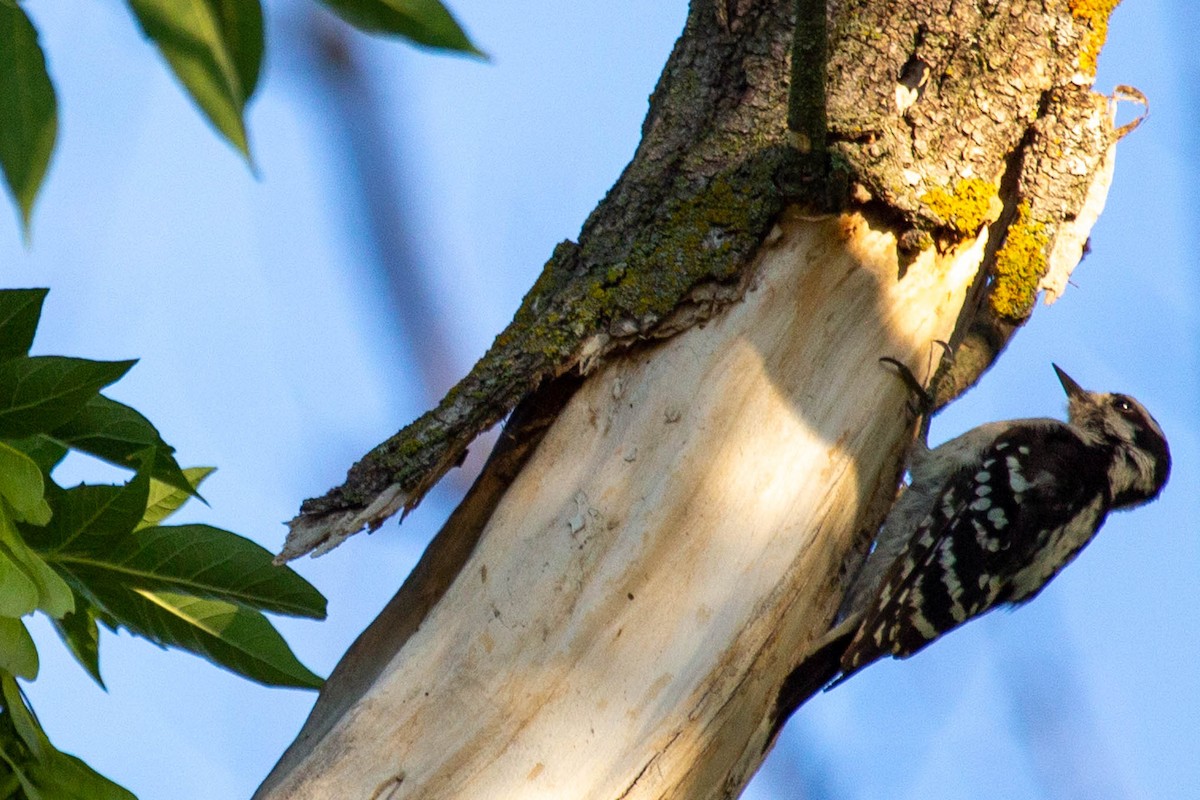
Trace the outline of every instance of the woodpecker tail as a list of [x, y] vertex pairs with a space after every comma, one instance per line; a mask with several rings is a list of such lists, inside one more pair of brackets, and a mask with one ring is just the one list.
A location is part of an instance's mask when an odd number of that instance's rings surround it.
[[763, 751], [769, 748], [788, 719], [802, 704], [823, 688], [831, 688], [841, 682], [841, 657], [861, 625], [861, 615], [856, 615], [832, 629], [814, 645], [785, 679], [780, 688], [772, 716], [772, 730]]

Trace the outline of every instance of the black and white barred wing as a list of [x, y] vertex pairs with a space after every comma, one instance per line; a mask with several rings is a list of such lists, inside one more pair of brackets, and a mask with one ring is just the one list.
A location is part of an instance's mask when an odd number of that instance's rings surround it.
[[[1066, 426], [1038, 424], [1010, 429], [984, 450], [978, 461], [955, 472], [943, 486], [934, 507], [920, 524], [909, 545], [888, 570], [841, 662], [845, 676], [885, 655], [908, 657], [953, 628], [1001, 603], [1026, 601], [1063, 567], [1091, 537], [1107, 509], [1102, 498], [1084, 488], [1099, 485], [1086, 477], [1101, 465], [1093, 452]], [[1086, 529], [1070, 530], [1082, 518]], [[1095, 513], [1078, 514], [1094, 505]]]

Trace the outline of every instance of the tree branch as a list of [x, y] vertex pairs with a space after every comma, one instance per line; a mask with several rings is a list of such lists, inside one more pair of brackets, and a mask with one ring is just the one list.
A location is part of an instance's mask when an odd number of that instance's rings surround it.
[[[284, 556], [331, 544], [416, 502], [477, 434], [526, 397], [503, 445], [398, 596], [330, 679], [304, 732], [258, 793], [260, 798], [581, 796], [636, 798], [733, 796], [756, 768], [788, 713], [825, 682], [818, 661], [803, 658], [826, 633], [847, 581], [893, 501], [912, 427], [905, 387], [877, 363], [881, 355], [899, 359], [926, 382], [933, 340], [958, 343], [956, 365], [934, 385], [942, 403], [975, 381], [1031, 311], [1038, 289], [1058, 287], [1078, 254], [1104, 194], [1116, 137], [1105, 101], [1088, 91], [1078, 69], [1095, 46], [1094, 23], [1067, 0], [1043, 3], [841, 1], [829, 4], [825, 84], [828, 158], [818, 166], [786, 143], [795, 0], [697, 0], [656, 90], [635, 159], [584, 226], [578, 244], [561, 244], [509, 327], [467, 378], [434, 410], [363, 458], [340, 488], [304, 506]], [[929, 66], [929, 80], [918, 102], [898, 108], [895, 80], [914, 57]]]

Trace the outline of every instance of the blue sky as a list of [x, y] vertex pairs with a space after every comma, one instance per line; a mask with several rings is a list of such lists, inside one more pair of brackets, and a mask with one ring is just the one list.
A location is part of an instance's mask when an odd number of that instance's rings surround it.
[[[276, 550], [300, 500], [338, 484], [353, 459], [425, 409], [380, 279], [370, 271], [346, 161], [294, 45], [300, 2], [268, 2], [271, 37], [264, 81], [249, 118], [258, 176], [207, 128], [136, 30], [122, 3], [26, 2], [38, 22], [60, 96], [60, 145], [36, 211], [32, 247], [23, 247], [14, 214], [0, 214], [0, 256], [7, 286], [51, 286], [35, 352], [142, 360], [112, 393], [151, 417], [186, 465], [218, 465], [190, 519], [234, 529]], [[1120, 146], [1114, 187], [1073, 286], [1056, 306], [1040, 309], [984, 383], [934, 422], [933, 439], [942, 440], [989, 419], [1061, 413], [1064, 399], [1048, 363], [1056, 361], [1087, 387], [1128, 391], [1150, 407], [1170, 437], [1176, 468], [1160, 503], [1113, 518], [1083, 557], [1028, 608], [988, 616], [908, 662], [878, 665], [802, 709], [749, 793], [755, 799], [796, 796], [803, 786], [839, 798], [1188, 798], [1200, 794], [1200, 669], [1197, 492], [1196, 277], [1189, 261], [1195, 153], [1196, 11], [1183, 2], [1143, 0], [1117, 9], [1096, 87], [1130, 83], [1150, 96], [1152, 116]], [[556, 242], [574, 235], [634, 152], [648, 96], [686, 15], [685, 2], [489, 3], [461, 0], [452, 5], [491, 63], [431, 55], [394, 42], [360, 40], [385, 102], [391, 147], [402, 153], [402, 212], [451, 333], [445, 375], [461, 374], [505, 324]], [[165, 652], [127, 636], [105, 635], [101, 664], [110, 691], [102, 693], [71, 662], [46, 624], [38, 624], [44, 670], [29, 692], [53, 740], [149, 800], [247, 797], [300, 727], [314, 695], [257, 687], [185, 654]], [[328, 622], [280, 622], [303, 661], [323, 675], [390, 596], [450, 508], [454, 489], [440, 488], [407, 521], [296, 567], [330, 598]], [[110, 476], [78, 460], [65, 466], [62, 481]]]

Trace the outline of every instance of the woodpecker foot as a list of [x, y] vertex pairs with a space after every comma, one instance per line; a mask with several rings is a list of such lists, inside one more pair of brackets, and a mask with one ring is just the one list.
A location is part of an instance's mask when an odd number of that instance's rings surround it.
[[[884, 356], [878, 360], [893, 366], [897, 369], [898, 374], [915, 398], [914, 412], [920, 416], [928, 417], [934, 409], [934, 401], [932, 396], [916, 377], [909, 367], [895, 358]], [[953, 359], [953, 351], [950, 345], [942, 340], [933, 340], [944, 349], [942, 360]], [[936, 372], [935, 368], [931, 374]]]
[[914, 396], [915, 400], [914, 411], [921, 416], [927, 415], [932, 409], [932, 398], [915, 376], [909, 367], [896, 359], [886, 356], [879, 358], [880, 362], [890, 364], [896, 368], [899, 376]]

